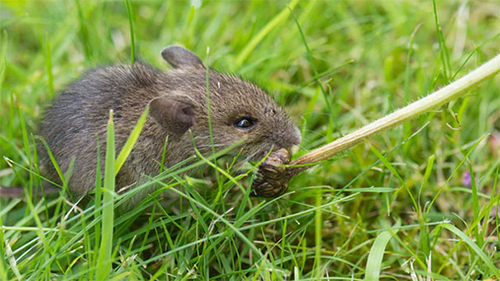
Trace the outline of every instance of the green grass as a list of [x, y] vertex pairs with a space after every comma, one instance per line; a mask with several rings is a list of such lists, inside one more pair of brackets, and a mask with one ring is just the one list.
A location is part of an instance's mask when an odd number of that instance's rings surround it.
[[[383, 134], [293, 179], [288, 194], [276, 199], [249, 198], [250, 172], [239, 174], [231, 158], [220, 162], [220, 154], [200, 159], [189, 167], [213, 170], [212, 177], [183, 177], [176, 167], [164, 167], [159, 175], [126, 194], [113, 193], [113, 176], [130, 150], [142, 124], [139, 124], [118, 160], [109, 141], [106, 161], [97, 167], [106, 171], [104, 179], [96, 179], [94, 199], [74, 205], [65, 190], [54, 198], [0, 199], [0, 280], [419, 280], [473, 280], [500, 277], [500, 217], [493, 210], [500, 206], [500, 144], [500, 79], [498, 75], [476, 87], [463, 98]], [[40, 188], [43, 175], [39, 175], [35, 143], [38, 121], [47, 105], [66, 85], [92, 67], [141, 60], [165, 70], [169, 68], [158, 53], [168, 44], [181, 44], [207, 59], [215, 69], [237, 73], [263, 86], [288, 111], [302, 131], [303, 141], [297, 156], [348, 133], [456, 79], [500, 52], [500, 4], [495, 1], [203, 1], [200, 6], [184, 1], [0, 1], [0, 186], [22, 186], [27, 190]], [[160, 189], [133, 210], [125, 211], [120, 208], [134, 193], [155, 183]], [[170, 188], [180, 199], [165, 203], [157, 195]], [[70, 177], [71, 171], [58, 171], [62, 178]], [[470, 185], [463, 179], [471, 174]]]

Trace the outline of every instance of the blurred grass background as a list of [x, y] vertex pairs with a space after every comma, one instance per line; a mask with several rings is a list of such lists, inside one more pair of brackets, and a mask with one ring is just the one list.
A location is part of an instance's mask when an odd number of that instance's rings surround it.
[[[500, 52], [500, 2], [494, 1], [266, 1], [130, 1], [130, 16], [123, 1], [4, 1], [0, 2], [1, 51], [0, 75], [0, 186], [34, 186], [40, 183], [32, 138], [44, 109], [58, 92], [88, 69], [105, 65], [131, 63], [130, 19], [135, 33], [135, 58], [165, 70], [169, 69], [158, 53], [165, 45], [180, 44], [205, 58], [209, 47], [209, 65], [219, 70], [238, 74], [264, 87], [294, 118], [303, 133], [300, 155], [391, 112], [461, 76]], [[470, 91], [466, 97], [379, 136], [295, 178], [289, 186], [293, 194], [278, 200], [248, 199], [229, 179], [177, 179], [178, 188], [192, 199], [164, 207], [152, 202], [153, 208], [132, 210], [115, 218], [112, 253], [113, 265], [107, 280], [359, 280], [429, 280], [481, 280], [499, 275], [500, 260], [499, 243], [498, 185], [500, 157], [500, 79], [498, 75]], [[61, 197], [38, 201], [0, 198], [0, 280], [87, 280], [100, 279], [98, 257], [102, 208], [87, 206], [80, 213]], [[377, 262], [376, 254], [384, 254], [381, 263]], [[224, 191], [222, 200], [217, 200], [220, 189]]]

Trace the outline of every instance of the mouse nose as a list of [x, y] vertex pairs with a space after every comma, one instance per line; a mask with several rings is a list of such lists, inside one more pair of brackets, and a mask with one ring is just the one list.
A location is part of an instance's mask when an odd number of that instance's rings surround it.
[[293, 138], [294, 138], [292, 142], [293, 144], [293, 146], [297, 146], [301, 143], [302, 137], [301, 132], [297, 126], [295, 124], [294, 127], [294, 131]]
[[300, 144], [301, 140], [301, 133], [297, 126], [293, 125], [284, 130], [280, 133], [275, 133], [274, 135], [278, 138], [275, 138], [276, 148], [277, 149], [284, 148], [289, 151], [288, 152], [292, 154], [298, 150], [298, 145]]

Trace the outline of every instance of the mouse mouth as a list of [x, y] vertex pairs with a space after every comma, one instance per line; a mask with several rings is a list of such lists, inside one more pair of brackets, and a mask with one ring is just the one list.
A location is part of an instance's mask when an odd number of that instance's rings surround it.
[[264, 145], [263, 147], [257, 150], [256, 149], [253, 153], [249, 153], [246, 155], [248, 155], [246, 160], [250, 162], [258, 162], [267, 157], [271, 154], [279, 150], [284, 149], [288, 152], [289, 155], [293, 155], [292, 154], [294, 150], [294, 147], [283, 148], [275, 145]]
[[[248, 142], [236, 147], [225, 154], [226, 157], [238, 158], [238, 161], [247, 162], [257, 163], [261, 161], [272, 153], [281, 149], [286, 149], [291, 156], [295, 146], [291, 147], [283, 148], [274, 144], [269, 143], [265, 142]], [[211, 145], [206, 145], [202, 146], [198, 146], [198, 149], [208, 155], [212, 153]], [[224, 147], [228, 145], [225, 145], [216, 146], [216, 150]]]

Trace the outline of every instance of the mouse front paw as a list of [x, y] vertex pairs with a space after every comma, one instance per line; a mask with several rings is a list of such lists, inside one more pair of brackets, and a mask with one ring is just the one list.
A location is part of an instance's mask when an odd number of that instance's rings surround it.
[[267, 159], [260, 165], [257, 171], [256, 176], [253, 182], [252, 191], [252, 196], [263, 197], [276, 197], [282, 195], [287, 189], [290, 178], [286, 170], [287, 169], [285, 165], [289, 163], [291, 158], [290, 154], [287, 150], [282, 148], [271, 153]]

